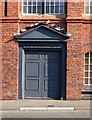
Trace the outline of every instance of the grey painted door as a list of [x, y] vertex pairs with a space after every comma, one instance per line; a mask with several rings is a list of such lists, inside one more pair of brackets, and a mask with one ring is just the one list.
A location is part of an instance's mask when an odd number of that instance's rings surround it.
[[25, 85], [24, 93], [24, 97], [31, 97], [42, 98], [59, 99], [60, 97], [60, 56], [59, 52], [47, 51], [49, 52], [43, 51], [45, 52], [39, 51], [33, 51], [35, 52], [29, 51], [25, 51], [25, 81], [24, 85]]

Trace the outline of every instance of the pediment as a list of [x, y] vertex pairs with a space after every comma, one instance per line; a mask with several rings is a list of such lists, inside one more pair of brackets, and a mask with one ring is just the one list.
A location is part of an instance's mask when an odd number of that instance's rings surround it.
[[51, 29], [42, 25], [41, 26], [31, 29], [19, 35], [18, 35], [14, 37], [18, 40], [16, 41], [31, 41], [29, 42], [34, 41], [61, 41], [62, 42], [67, 41], [68, 37], [67, 35], [61, 33]]

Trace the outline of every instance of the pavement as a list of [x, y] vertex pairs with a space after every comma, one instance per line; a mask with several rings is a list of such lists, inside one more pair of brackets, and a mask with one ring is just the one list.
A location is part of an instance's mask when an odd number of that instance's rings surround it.
[[10, 118], [83, 118], [83, 119], [84, 120], [84, 118], [88, 118], [92, 118], [91, 113], [92, 108], [91, 104], [92, 106], [92, 101], [88, 100], [35, 100], [29, 99], [26, 99], [22, 100], [6, 100], [0, 101], [1, 106], [0, 111], [2, 114], [1, 113], [1, 118], [9, 118], [9, 119], [10, 120]]
[[2, 108], [1, 106], [0, 111], [8, 111], [12, 110], [10, 111], [14, 111], [17, 110], [15, 111], [26, 110], [92, 110], [92, 101], [90, 100], [35, 100], [25, 99], [23, 100], [6, 100], [0, 101]]

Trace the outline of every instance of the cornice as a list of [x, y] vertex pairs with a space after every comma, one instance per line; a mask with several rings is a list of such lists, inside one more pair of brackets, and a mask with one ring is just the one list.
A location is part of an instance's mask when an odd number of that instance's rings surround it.
[[0, 22], [3, 23], [9, 23], [14, 22], [12, 23], [17, 22], [18, 22], [19, 18], [17, 17], [0, 17]]
[[19, 22], [28, 22], [32, 21], [30, 22], [35, 21], [47, 21], [49, 19], [51, 21], [60, 21], [62, 19], [60, 18], [19, 18]]
[[92, 24], [92, 16], [91, 18], [85, 17], [74, 17], [60, 18], [34, 18], [36, 19], [32, 18], [26, 18], [12, 17], [1, 17], [0, 19], [0, 23], [18, 23], [27, 22], [25, 23], [34, 22], [43, 21], [47, 21], [48, 19], [54, 22], [63, 21], [61, 20], [66, 20], [67, 23], [81, 23], [88, 24]]
[[92, 18], [82, 17], [67, 17], [66, 20], [67, 23], [82, 23], [91, 24], [92, 22]]
[[90, 18], [83, 18], [82, 23], [91, 24], [92, 24], [92, 17]]
[[82, 22], [82, 17], [67, 17], [66, 20], [67, 23], [78, 23]]
[[55, 22], [62, 21], [60, 20], [65, 20], [65, 18], [32, 18], [28, 17], [30, 18], [26, 17], [25, 18], [13, 17], [1, 17], [0, 20], [1, 23], [10, 23], [14, 22], [12, 23], [16, 22], [20, 23], [24, 22], [22, 23], [26, 22], [27, 23], [32, 22], [45, 21], [49, 20]]

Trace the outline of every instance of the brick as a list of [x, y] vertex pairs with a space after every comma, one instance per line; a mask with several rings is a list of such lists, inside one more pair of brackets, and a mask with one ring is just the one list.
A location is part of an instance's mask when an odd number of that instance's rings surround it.
[[66, 65], [67, 63], [66, 80], [66, 98], [69, 99], [74, 99], [78, 100], [79, 99], [83, 99], [83, 95], [81, 93], [84, 87], [83, 80], [84, 82], [84, 54], [87, 52], [92, 51], [92, 42], [90, 46], [90, 43], [92, 39], [92, 28], [90, 22], [91, 21], [92, 23], [92, 19], [89, 19], [85, 17], [83, 17], [84, 10], [83, 3], [75, 3], [71, 2], [67, 3], [67, 8], [64, 10], [67, 11], [67, 17], [65, 18], [59, 18], [55, 16], [53, 17], [55, 18], [49, 17], [51, 18], [39, 18], [34, 18], [30, 16], [26, 16], [26, 17], [22, 15], [22, 10], [21, 3], [15, 2], [8, 2], [8, 10], [7, 12], [8, 16], [6, 17], [4, 17], [4, 4], [2, 1], [2, 42], [2, 50], [0, 53], [0, 55], [2, 51], [2, 71], [0, 68], [0, 75], [2, 72], [3, 77], [2, 78], [2, 98], [0, 98], [5, 100], [10, 99], [18, 99], [18, 70], [19, 64], [18, 60], [19, 55], [18, 50], [18, 43], [13, 39], [14, 33], [18, 33], [18, 31], [19, 31], [32, 23], [34, 23], [38, 21], [42, 21], [46, 22], [49, 19], [51, 20], [51, 22], [56, 24], [65, 28], [68, 34], [69, 33], [73, 35], [68, 39], [67, 48], [67, 58]]

